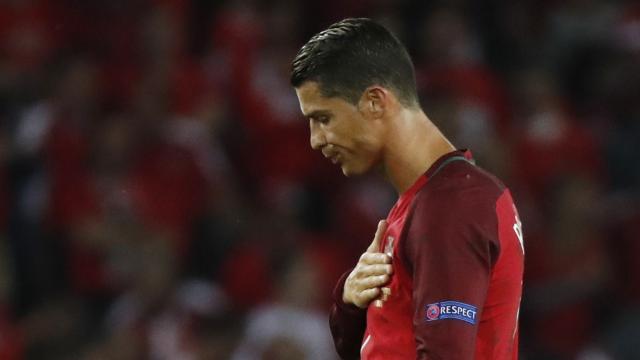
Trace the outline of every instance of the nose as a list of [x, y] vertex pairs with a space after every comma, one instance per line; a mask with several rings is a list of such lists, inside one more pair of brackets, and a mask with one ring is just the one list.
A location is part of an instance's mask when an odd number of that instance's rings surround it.
[[323, 131], [319, 125], [311, 121], [310, 124], [310, 144], [313, 150], [320, 150], [326, 144], [326, 140], [325, 135]]

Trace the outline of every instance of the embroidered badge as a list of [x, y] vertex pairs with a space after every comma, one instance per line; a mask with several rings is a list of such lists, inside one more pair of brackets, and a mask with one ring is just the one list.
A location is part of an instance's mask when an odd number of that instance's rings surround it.
[[388, 236], [386, 245], [384, 251], [384, 253], [391, 257], [393, 256], [394, 244], [394, 240], [396, 239], [392, 236]]
[[443, 301], [436, 303], [430, 304], [426, 306], [426, 314], [425, 318], [427, 322], [445, 319], [450, 319], [461, 320], [471, 324], [476, 324], [477, 308], [474, 306], [460, 302], [454, 301]]

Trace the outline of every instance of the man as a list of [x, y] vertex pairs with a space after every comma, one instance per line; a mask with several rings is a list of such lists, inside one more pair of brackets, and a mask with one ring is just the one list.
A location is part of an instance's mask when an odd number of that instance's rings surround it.
[[405, 49], [389, 31], [369, 19], [346, 19], [317, 34], [302, 47], [293, 62], [291, 82], [295, 88], [303, 114], [309, 120], [311, 146], [340, 167], [346, 176], [361, 174], [375, 169], [382, 173], [401, 195], [385, 221], [380, 222], [372, 244], [361, 257], [354, 269], [343, 276], [336, 288], [330, 323], [337, 351], [343, 359], [517, 359], [518, 313], [521, 294], [524, 252], [521, 225], [509, 192], [496, 178], [474, 165], [470, 152], [456, 150], [419, 107], [413, 65]]

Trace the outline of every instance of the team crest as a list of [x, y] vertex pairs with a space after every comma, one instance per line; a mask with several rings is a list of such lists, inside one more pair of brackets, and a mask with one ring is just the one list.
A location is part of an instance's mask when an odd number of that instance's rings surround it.
[[[388, 299], [391, 294], [391, 290], [390, 287], [381, 287], [381, 293], [382, 293], [380, 297], [374, 301], [374, 305], [379, 308], [383, 307], [384, 304]], [[393, 256], [394, 243], [395, 239], [393, 236], [388, 236], [387, 239], [384, 250], [384, 253], [391, 257]]]
[[395, 239], [393, 236], [388, 236], [387, 239], [386, 245], [384, 251], [384, 253], [391, 257], [393, 256], [394, 243]]

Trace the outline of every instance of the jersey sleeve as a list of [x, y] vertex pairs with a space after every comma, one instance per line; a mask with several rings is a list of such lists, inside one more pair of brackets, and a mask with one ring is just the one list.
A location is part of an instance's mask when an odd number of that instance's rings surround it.
[[442, 189], [417, 195], [410, 216], [403, 248], [405, 261], [413, 279], [413, 323], [418, 359], [473, 359], [479, 322], [490, 281], [492, 268], [500, 251], [495, 208], [496, 190], [486, 191], [476, 188], [463, 190], [452, 192]]
[[339, 280], [333, 292], [333, 304], [330, 313], [330, 329], [336, 349], [342, 360], [360, 359], [360, 347], [366, 327], [366, 309], [361, 309], [353, 305], [344, 303], [342, 299], [344, 284], [348, 275], [352, 270], [348, 270]]

